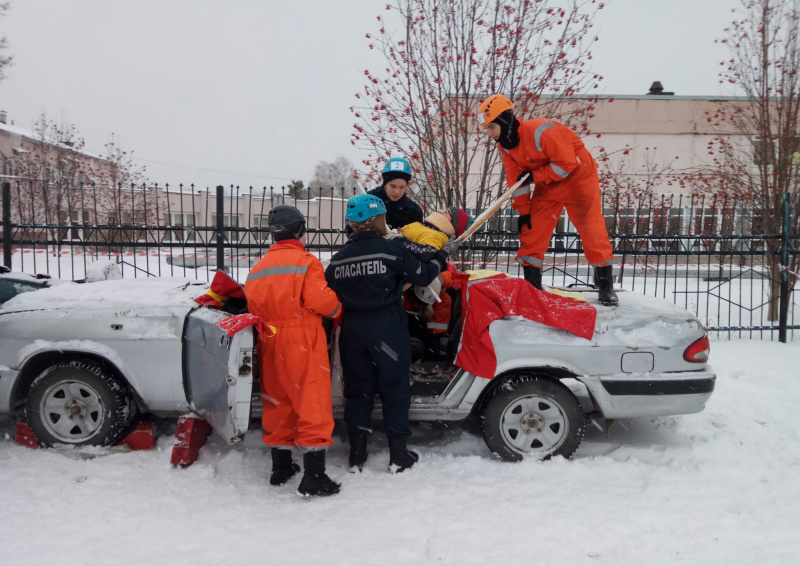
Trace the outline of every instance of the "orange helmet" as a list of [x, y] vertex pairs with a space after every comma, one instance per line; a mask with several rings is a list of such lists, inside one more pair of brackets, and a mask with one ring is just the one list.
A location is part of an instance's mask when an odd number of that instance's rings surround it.
[[513, 109], [514, 105], [503, 94], [494, 94], [486, 99], [481, 105], [479, 109], [478, 120], [481, 126], [484, 126], [490, 123], [498, 117], [504, 111]]

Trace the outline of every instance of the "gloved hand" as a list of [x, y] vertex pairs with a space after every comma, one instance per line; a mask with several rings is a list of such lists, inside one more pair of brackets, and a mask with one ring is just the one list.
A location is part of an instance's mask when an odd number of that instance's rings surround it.
[[455, 236], [451, 236], [446, 244], [440, 250], [444, 252], [446, 257], [448, 257], [457, 250], [460, 246], [462, 242], [457, 242]]
[[524, 171], [520, 173], [520, 174], [517, 178], [517, 183], [525, 177], [525, 179], [520, 186], [520, 187], [529, 186], [531, 183], [533, 179], [532, 172], [526, 171]]
[[517, 224], [518, 232], [522, 233], [521, 232], [523, 226], [527, 225], [528, 229], [532, 229], [531, 220], [531, 214], [520, 214], [517, 220]]

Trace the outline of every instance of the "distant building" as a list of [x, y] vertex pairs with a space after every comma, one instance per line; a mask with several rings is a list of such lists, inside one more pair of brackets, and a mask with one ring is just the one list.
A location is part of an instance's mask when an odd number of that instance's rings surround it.
[[[687, 169], [709, 164], [708, 143], [713, 137], [722, 136], [738, 143], [749, 143], [749, 138], [725, 122], [719, 123], [713, 118], [722, 103], [737, 104], [747, 101], [746, 97], [679, 96], [664, 92], [660, 82], [656, 81], [646, 95], [601, 95], [585, 120], [590, 134], [581, 138], [596, 160], [604, 152], [613, 160], [618, 159], [626, 148], [631, 148], [625, 159], [625, 173], [635, 176], [643, 174], [644, 166], [663, 167], [672, 164], [673, 169]], [[653, 186], [657, 194], [688, 194], [690, 190], [664, 181]], [[547, 97], [544, 97], [543, 104], [535, 117], [560, 119], [547, 113]], [[501, 178], [503, 167], [498, 167], [490, 174], [495, 178]], [[476, 178], [481, 173], [476, 170], [469, 175]], [[476, 114], [479, 104], [477, 97], [474, 104]], [[499, 151], [491, 144], [490, 151]], [[599, 167], [602, 174], [604, 165]], [[484, 150], [479, 146], [477, 152]]]

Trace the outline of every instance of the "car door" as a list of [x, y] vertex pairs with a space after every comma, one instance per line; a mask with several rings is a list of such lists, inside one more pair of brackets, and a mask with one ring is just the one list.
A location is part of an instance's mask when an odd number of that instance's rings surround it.
[[241, 440], [249, 425], [254, 372], [253, 362], [254, 332], [250, 326], [229, 338], [216, 323], [230, 315], [226, 313], [202, 306], [191, 312], [187, 317], [184, 334], [184, 386], [191, 409], [210, 423], [215, 432], [231, 444]]

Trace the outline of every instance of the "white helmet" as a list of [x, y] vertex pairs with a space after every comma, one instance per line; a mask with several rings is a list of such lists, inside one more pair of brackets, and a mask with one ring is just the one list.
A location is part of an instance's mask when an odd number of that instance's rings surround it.
[[430, 304], [437, 302], [437, 297], [441, 294], [442, 284], [441, 279], [437, 276], [427, 287], [415, 286], [414, 291], [417, 298], [423, 303]]

